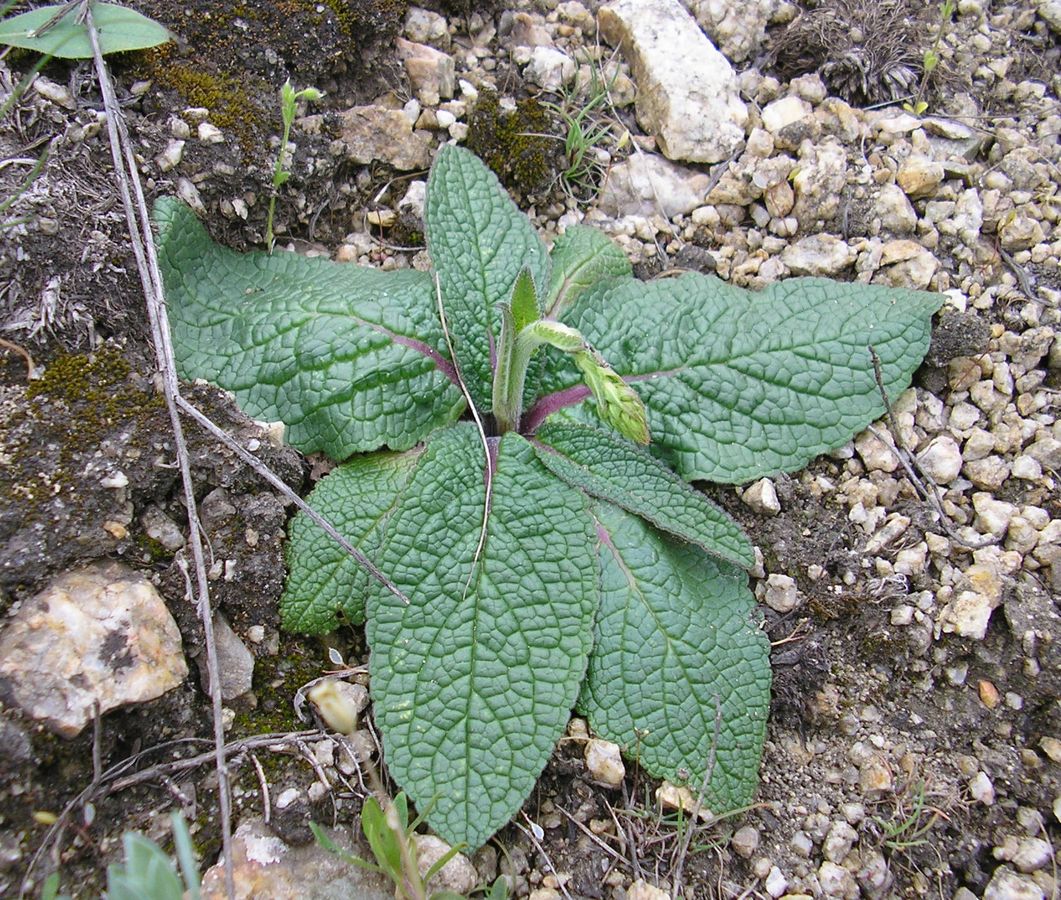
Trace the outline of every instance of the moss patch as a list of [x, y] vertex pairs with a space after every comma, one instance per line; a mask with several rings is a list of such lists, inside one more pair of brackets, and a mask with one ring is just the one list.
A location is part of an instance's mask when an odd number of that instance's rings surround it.
[[518, 101], [514, 110], [503, 110], [496, 92], [483, 91], [469, 116], [467, 146], [489, 165], [506, 186], [528, 195], [549, 189], [559, 174], [559, 153], [562, 143], [555, 139], [556, 122], [552, 113], [536, 99], [528, 98]]

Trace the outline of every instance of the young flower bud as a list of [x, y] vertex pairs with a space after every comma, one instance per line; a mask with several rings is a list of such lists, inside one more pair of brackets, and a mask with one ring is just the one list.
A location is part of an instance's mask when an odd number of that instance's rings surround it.
[[573, 359], [597, 403], [597, 411], [602, 421], [611, 425], [627, 438], [637, 443], [645, 445], [650, 441], [646, 410], [640, 397], [632, 387], [622, 380], [599, 355], [589, 350], [584, 350], [574, 354]]

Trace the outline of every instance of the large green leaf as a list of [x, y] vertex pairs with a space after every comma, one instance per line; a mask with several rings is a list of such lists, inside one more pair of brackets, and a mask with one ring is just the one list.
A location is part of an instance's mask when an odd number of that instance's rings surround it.
[[437, 319], [432, 278], [413, 269], [385, 272], [287, 253], [236, 253], [213, 242], [191, 211], [177, 200], [160, 199], [154, 208], [159, 230], [159, 258], [165, 282], [174, 346], [180, 372], [186, 378], [203, 378], [234, 392], [242, 408], [256, 418], [286, 423], [288, 441], [306, 453], [321, 450], [336, 459], [385, 446], [404, 451], [440, 425], [455, 421], [464, 407]]
[[749, 568], [754, 564], [754, 548], [739, 524], [722, 510], [643, 449], [613, 433], [558, 421], [546, 423], [537, 433], [540, 460], [551, 471], [567, 483], [637, 514], [661, 529], [693, 543], [724, 560]]
[[[740, 483], [766, 474], [797, 469], [816, 456], [844, 443], [884, 411], [869, 349], [872, 344], [880, 359], [885, 389], [894, 400], [909, 383], [929, 344], [931, 314], [940, 307], [941, 295], [878, 286], [838, 283], [818, 278], [789, 279], [755, 294], [708, 276], [689, 274], [648, 283], [627, 279], [604, 282], [584, 293], [565, 318], [598, 348], [615, 370], [637, 388], [647, 407], [653, 442], [685, 478]], [[546, 375], [548, 391], [562, 391], [561, 403], [580, 397], [578, 372], [562, 359]], [[531, 422], [560, 404], [555, 397], [543, 399], [527, 416]]]
[[754, 794], [770, 696], [769, 643], [755, 621], [755, 603], [743, 572], [714, 560], [694, 545], [679, 543], [656, 532], [643, 521], [609, 504], [596, 505], [602, 576], [601, 606], [596, 625], [596, 640], [579, 705], [596, 733], [619, 744], [653, 774], [698, 790], [711, 770], [703, 802], [716, 815], [748, 803]]
[[491, 170], [469, 151], [446, 144], [438, 152], [429, 177], [425, 210], [425, 235], [430, 256], [438, 274], [442, 296], [456, 356], [473, 401], [482, 412], [492, 410], [492, 356], [499, 334], [497, 304], [509, 301], [518, 275], [527, 267], [535, 283], [539, 297], [544, 296], [549, 277], [550, 263], [547, 248], [526, 216], [521, 213]]
[[[57, 15], [62, 12], [64, 4], [56, 4], [38, 8], [0, 21], [0, 44], [6, 44], [61, 58], [74, 59], [92, 58], [93, 53], [87, 25], [78, 20], [80, 9], [76, 4], [56, 20]], [[115, 4], [93, 2], [92, 7], [93, 21], [96, 27], [102, 54], [150, 48], [167, 42], [173, 38], [164, 26], [127, 7]], [[42, 33], [36, 32], [48, 25]]]
[[622, 249], [602, 232], [586, 226], [574, 226], [567, 229], [555, 242], [551, 252], [552, 270], [545, 306], [547, 316], [560, 318], [582, 293], [603, 278], [629, 276], [631, 272], [631, 264]]
[[592, 525], [582, 494], [565, 486], [540, 465], [528, 441], [510, 432], [497, 448], [487, 535], [480, 560], [474, 563], [486, 500], [483, 451], [474, 428], [459, 424], [431, 440], [389, 525], [380, 567], [410, 600], [409, 606], [385, 591], [370, 594], [368, 627], [375, 720], [382, 730], [388, 771], [421, 808], [435, 800], [427, 821], [450, 843], [464, 841], [476, 849], [515, 814], [533, 787], [567, 721], [586, 668], [597, 596], [597, 572]]
[[[298, 512], [291, 522], [287, 550], [288, 577], [280, 604], [282, 626], [286, 631], [314, 634], [328, 633], [340, 626], [339, 616], [354, 624], [363, 624], [365, 616], [365, 598], [373, 582], [371, 575], [349, 554], [304, 513]], [[418, 448], [404, 453], [379, 453], [360, 456], [334, 470], [322, 479], [307, 498], [307, 502], [370, 560], [376, 560], [385, 538], [386, 524], [408, 482], [422, 451]]]

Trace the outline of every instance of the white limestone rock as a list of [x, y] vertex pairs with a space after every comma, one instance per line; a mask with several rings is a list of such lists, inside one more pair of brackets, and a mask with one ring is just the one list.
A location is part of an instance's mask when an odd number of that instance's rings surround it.
[[781, 259], [794, 275], [827, 276], [835, 276], [853, 264], [858, 253], [844, 241], [828, 234], [815, 234], [803, 238], [785, 247], [781, 254]]
[[729, 158], [744, 140], [748, 111], [740, 97], [737, 76], [729, 61], [715, 48], [679, 0], [613, 0], [599, 10], [598, 19], [602, 35], [611, 43], [622, 47], [638, 87], [636, 106], [638, 121], [647, 132], [656, 135], [663, 153], [670, 159], [712, 163]]
[[799, 121], [811, 115], [813, 111], [809, 103], [795, 95], [788, 95], [771, 102], [762, 109], [762, 120], [763, 126], [771, 135], [776, 135], [789, 125]]
[[781, 510], [775, 487], [771, 479], [763, 478], [751, 484], [741, 495], [743, 502], [757, 512], [767, 515], [777, 515]]
[[625, 767], [622, 760], [619, 746], [612, 742], [594, 738], [586, 743], [584, 754], [587, 770], [591, 780], [598, 784], [610, 788], [616, 788], [620, 786], [625, 776]]
[[184, 682], [188, 672], [177, 625], [155, 587], [143, 575], [114, 562], [90, 566], [64, 574], [27, 602], [5, 623], [0, 638], [0, 694], [61, 737], [72, 738], [93, 720], [95, 702], [103, 712], [125, 705], [150, 701]]
[[767, 26], [777, 13], [781, 4], [780, 0], [751, 0], [741, 3], [734, 3], [727, 0], [683, 0], [684, 4], [695, 17], [702, 28], [726, 57], [733, 62], [740, 62], [754, 55], [765, 37]]
[[875, 214], [880, 218], [882, 229], [886, 232], [896, 234], [907, 234], [913, 232], [917, 223], [917, 216], [905, 192], [896, 184], [890, 183], [882, 186], [874, 207]]
[[918, 455], [917, 460], [923, 471], [939, 485], [945, 485], [957, 478], [961, 470], [963, 462], [961, 450], [955, 440], [947, 434], [936, 436]]
[[710, 180], [708, 175], [685, 168], [653, 154], [635, 153], [623, 162], [613, 166], [599, 196], [598, 205], [602, 212], [613, 217], [662, 215], [666, 218], [688, 213], [701, 205]]
[[557, 92], [576, 76], [577, 66], [573, 59], [563, 52], [552, 47], [538, 46], [532, 50], [529, 62], [524, 72], [526, 78], [546, 91]]

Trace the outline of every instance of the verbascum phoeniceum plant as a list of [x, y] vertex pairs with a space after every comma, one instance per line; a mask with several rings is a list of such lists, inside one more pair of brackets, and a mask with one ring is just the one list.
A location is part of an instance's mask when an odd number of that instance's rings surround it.
[[640, 282], [620, 249], [595, 229], [573, 226], [548, 247], [484, 164], [465, 149], [444, 145], [431, 168], [424, 214], [431, 271], [382, 271], [282, 252], [238, 254], [214, 243], [189, 209], [171, 198], [158, 201], [155, 214], [175, 346], [183, 376], [206, 379], [233, 392], [244, 410], [258, 419], [284, 422], [292, 445], [340, 462], [307, 499], [384, 574], [381, 583], [300, 512], [291, 523], [282, 623], [290, 631], [314, 635], [366, 623], [374, 713], [390, 774], [445, 840], [478, 848], [521, 808], [574, 710], [651, 774], [691, 788], [716, 815], [748, 803], [754, 794], [769, 702], [769, 652], [746, 571], [755, 564], [753, 546], [741, 527], [690, 482], [738, 483], [799, 468], [817, 455], [842, 445], [883, 412], [882, 394], [898, 397], [926, 351], [939, 295], [814, 278], [787, 279], [756, 294], [699, 273]]

